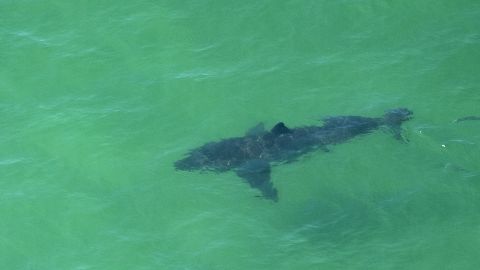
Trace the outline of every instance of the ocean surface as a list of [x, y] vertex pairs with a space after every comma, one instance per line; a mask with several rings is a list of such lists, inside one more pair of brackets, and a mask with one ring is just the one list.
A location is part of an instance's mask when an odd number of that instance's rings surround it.
[[[146, 270], [153, 269], [186, 270], [437, 269], [480, 269], [480, 121], [453, 122], [456, 118], [480, 114], [480, 1], [472, 0], [375, 1], [371, 0], [265, 0], [63, 1], [41, 0], [0, 0], [0, 269], [24, 270]], [[263, 199], [232, 172], [223, 173], [175, 171], [173, 164], [193, 148], [228, 137], [243, 136], [244, 132], [261, 121], [269, 128], [281, 120], [288, 126], [320, 125], [323, 117], [339, 115], [381, 116], [385, 110], [405, 106], [414, 112], [414, 118], [404, 124], [404, 134], [410, 142], [402, 144], [385, 131], [378, 131], [332, 147], [330, 152], [313, 152], [293, 163], [272, 167], [272, 179], [281, 197], [277, 203]]]

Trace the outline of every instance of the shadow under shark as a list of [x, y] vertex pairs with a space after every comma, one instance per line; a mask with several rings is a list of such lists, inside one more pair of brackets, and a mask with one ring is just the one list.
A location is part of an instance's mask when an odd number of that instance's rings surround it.
[[299, 157], [307, 153], [320, 149], [328, 152], [327, 146], [342, 143], [359, 135], [370, 133], [382, 127], [387, 127], [397, 140], [406, 141], [402, 136], [401, 124], [412, 118], [413, 112], [405, 108], [398, 108], [387, 111], [382, 117], [373, 118], [358, 116], [338, 116], [325, 118], [323, 126], [309, 126], [294, 128], [287, 128], [283, 122], [277, 123], [270, 131], [266, 131], [262, 123], [249, 130], [245, 136], [225, 139], [217, 142], [211, 142], [190, 151], [185, 158], [174, 163], [177, 170], [190, 171], [197, 170], [223, 172], [232, 170], [252, 187], [260, 190], [263, 196], [274, 201], [278, 201], [278, 192], [270, 180], [271, 164], [285, 163], [295, 161]]

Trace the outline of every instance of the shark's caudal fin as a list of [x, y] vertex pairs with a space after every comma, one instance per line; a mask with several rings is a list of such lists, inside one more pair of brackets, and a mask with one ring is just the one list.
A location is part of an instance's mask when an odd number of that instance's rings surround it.
[[247, 162], [242, 166], [236, 170], [236, 174], [240, 177], [246, 180], [250, 185], [252, 187], [260, 190], [265, 198], [270, 199], [276, 202], [278, 201], [278, 196], [277, 191], [270, 180], [270, 174], [271, 170], [270, 165], [267, 161], [263, 160], [255, 159], [257, 160], [251, 160]]
[[402, 129], [401, 124], [405, 121], [409, 120], [412, 118], [413, 112], [409, 110], [406, 108], [397, 108], [385, 112], [384, 116], [382, 120], [383, 124], [389, 128], [395, 138], [403, 142], [408, 142], [408, 139], [403, 136], [402, 133]]

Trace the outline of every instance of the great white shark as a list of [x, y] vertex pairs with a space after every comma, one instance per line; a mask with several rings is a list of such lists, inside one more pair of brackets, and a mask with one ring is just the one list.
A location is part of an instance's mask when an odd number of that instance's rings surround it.
[[370, 133], [382, 127], [386, 127], [397, 140], [406, 141], [402, 135], [401, 123], [412, 118], [413, 112], [405, 108], [388, 109], [382, 117], [344, 116], [337, 116], [325, 118], [322, 126], [308, 126], [293, 128], [289, 128], [282, 122], [277, 123], [270, 131], [265, 130], [263, 124], [259, 124], [248, 131], [245, 136], [229, 138], [214, 142], [209, 142], [198, 148], [192, 150], [182, 159], [177, 161], [174, 165], [177, 170], [188, 171], [198, 170], [203, 171], [213, 171], [218, 172], [233, 171], [253, 188], [258, 189], [265, 198], [278, 201], [278, 191], [273, 185], [270, 179], [271, 165], [280, 164], [295, 161], [304, 154], [317, 150], [329, 151], [328, 146], [345, 142], [357, 136]]

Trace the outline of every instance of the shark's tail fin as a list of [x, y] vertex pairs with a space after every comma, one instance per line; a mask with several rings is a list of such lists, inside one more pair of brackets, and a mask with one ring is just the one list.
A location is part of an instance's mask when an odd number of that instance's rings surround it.
[[405, 121], [409, 120], [412, 118], [413, 112], [406, 108], [398, 108], [386, 111], [382, 120], [383, 120], [383, 124], [388, 127], [393, 134], [395, 138], [406, 143], [408, 140], [402, 136], [402, 131], [401, 124]]

